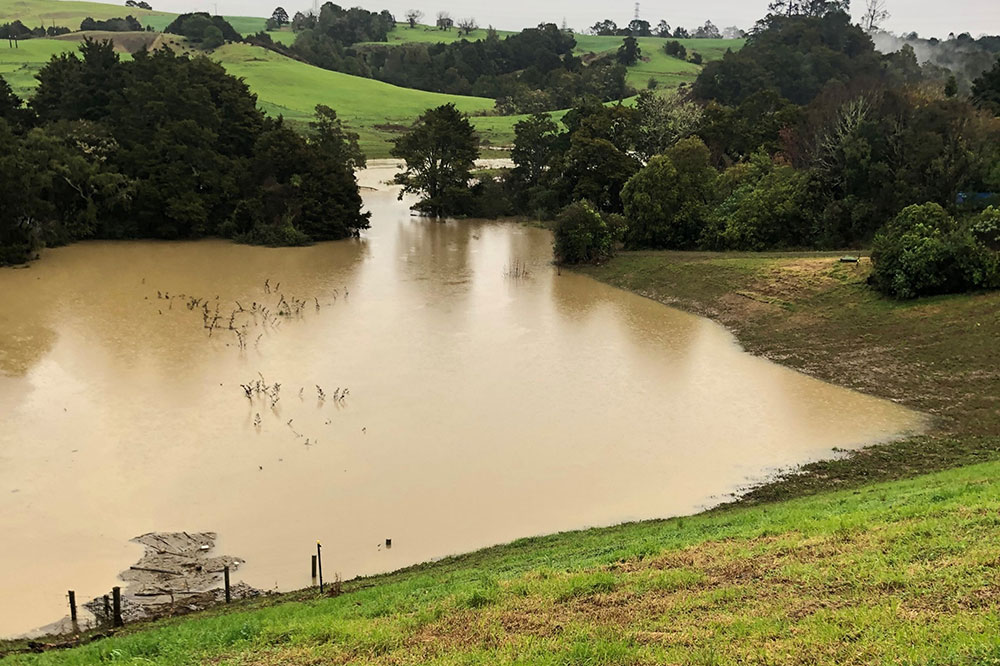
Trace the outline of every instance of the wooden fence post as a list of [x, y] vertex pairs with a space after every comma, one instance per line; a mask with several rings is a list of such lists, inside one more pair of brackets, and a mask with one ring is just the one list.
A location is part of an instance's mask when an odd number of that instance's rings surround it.
[[77, 620], [77, 609], [76, 604], [75, 591], [69, 589], [68, 593], [70, 610], [70, 616], [72, 623], [76, 624]]
[[317, 540], [317, 560], [318, 570], [319, 584], [319, 588], [321, 595], [323, 592], [323, 578], [322, 571], [321, 548], [322, 548], [321, 543]]
[[228, 565], [224, 565], [224, 571], [225, 601], [228, 605], [231, 601], [230, 580], [230, 569]]
[[121, 613], [121, 591], [120, 587], [116, 586], [112, 588], [113, 606], [113, 627], [120, 627], [124, 625]]

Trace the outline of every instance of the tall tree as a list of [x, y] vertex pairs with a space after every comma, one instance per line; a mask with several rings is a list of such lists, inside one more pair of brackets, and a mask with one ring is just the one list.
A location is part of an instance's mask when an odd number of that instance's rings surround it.
[[279, 28], [284, 25], [288, 24], [290, 22], [288, 12], [282, 7], [278, 5], [273, 12], [271, 18], [277, 25]]
[[515, 168], [512, 174], [520, 183], [529, 188], [537, 185], [552, 161], [559, 128], [547, 113], [536, 114], [518, 122], [515, 126], [515, 139], [511, 155]]
[[973, 99], [977, 104], [986, 109], [991, 110], [996, 114], [1000, 116], [1000, 58], [998, 58], [992, 69], [983, 73], [980, 77], [974, 80], [972, 88], [972, 93]]
[[475, 18], [468, 18], [462, 19], [458, 22], [458, 29], [459, 35], [471, 35], [472, 32], [478, 29], [478, 25]]
[[478, 143], [477, 136], [468, 118], [457, 109], [453, 102], [424, 112], [410, 131], [395, 141], [391, 154], [406, 161], [406, 170], [395, 177], [395, 182], [403, 186], [399, 196], [410, 193], [423, 197], [416, 208], [437, 217], [463, 212], [470, 196], [469, 185], [475, 160], [478, 156]]
[[641, 49], [636, 38], [630, 35], [624, 38], [622, 46], [620, 46], [617, 52], [617, 59], [619, 63], [626, 66], [630, 66], [634, 65], [638, 62], [641, 55]]
[[14, 126], [20, 125], [27, 120], [27, 112], [23, 106], [23, 101], [17, 96], [4, 78], [0, 75], [0, 118]]
[[702, 26], [696, 29], [693, 35], [694, 38], [705, 39], [718, 39], [722, 37], [721, 33], [715, 25], [709, 20]]
[[408, 24], [411, 29], [415, 28], [424, 15], [424, 14], [421, 10], [413, 9], [408, 9], [404, 15]]
[[594, 24], [589, 30], [595, 35], [602, 36], [618, 35], [618, 27], [616, 23], [609, 19], [605, 19]]
[[884, 22], [890, 18], [890, 14], [887, 9], [886, 0], [867, 0], [866, 6], [862, 17], [861, 24], [866, 32], [872, 33], [880, 30]]
[[641, 19], [633, 19], [629, 24], [627, 30], [632, 36], [639, 37], [646, 37], [653, 36], [649, 22]]

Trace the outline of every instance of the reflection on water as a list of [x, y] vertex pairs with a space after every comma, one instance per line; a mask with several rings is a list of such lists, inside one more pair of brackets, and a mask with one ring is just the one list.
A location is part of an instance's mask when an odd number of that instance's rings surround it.
[[[46, 252], [29, 270], [0, 270], [0, 535], [0, 633], [15, 633], [60, 616], [67, 588], [81, 599], [104, 593], [137, 555], [127, 539], [149, 531], [219, 531], [220, 551], [241, 555], [248, 563], [238, 576], [256, 587], [288, 589], [308, 584], [308, 557], [317, 538], [324, 542], [325, 569], [350, 578], [528, 535], [690, 512], [774, 467], [797, 463], [917, 428], [920, 419], [898, 406], [827, 385], [743, 353], [727, 332], [716, 324], [551, 267], [551, 236], [543, 230], [496, 222], [436, 222], [410, 216], [392, 189], [365, 192], [374, 221], [363, 239], [294, 249], [253, 248], [217, 241], [190, 243], [87, 243]], [[247, 350], [241, 352], [231, 331], [205, 329], [202, 310], [184, 305], [191, 298], [205, 299], [226, 318], [237, 303], [275, 308], [280, 295], [308, 302], [301, 315], [273, 324], [254, 323]], [[283, 386], [278, 404], [249, 403], [239, 385], [260, 377]], [[345, 403], [318, 400], [315, 386], [351, 389]], [[529, 277], [505, 278], [505, 268], [515, 260], [528, 264]], [[391, 171], [373, 169], [364, 175], [366, 186], [388, 178]]]

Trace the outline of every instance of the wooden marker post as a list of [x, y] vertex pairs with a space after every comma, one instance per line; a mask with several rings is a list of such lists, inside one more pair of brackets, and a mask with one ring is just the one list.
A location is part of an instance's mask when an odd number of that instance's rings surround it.
[[77, 623], [77, 609], [76, 604], [75, 591], [69, 589], [68, 594], [70, 610], [70, 616], [71, 620], [74, 625]]
[[113, 610], [113, 627], [120, 627], [124, 625], [121, 613], [121, 588], [117, 586], [112, 588]]
[[231, 603], [230, 576], [230, 569], [228, 565], [225, 565], [223, 570], [224, 576], [225, 600], [227, 604]]
[[312, 554], [311, 559], [311, 576], [314, 581], [317, 577], [317, 556]]
[[321, 543], [317, 540], [317, 553], [316, 557], [318, 569], [319, 587], [320, 593], [323, 594], [323, 578], [322, 571], [321, 548], [322, 548]]

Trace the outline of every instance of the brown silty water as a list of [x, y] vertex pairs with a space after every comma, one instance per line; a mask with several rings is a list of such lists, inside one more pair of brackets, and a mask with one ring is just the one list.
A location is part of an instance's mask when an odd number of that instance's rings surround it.
[[[0, 271], [0, 634], [16, 634], [47, 623], [65, 613], [65, 590], [74, 589], [81, 600], [106, 593], [142, 550], [129, 539], [151, 531], [218, 531], [218, 549], [247, 561], [236, 577], [263, 589], [290, 589], [309, 585], [309, 556], [322, 540], [326, 576], [370, 574], [529, 535], [690, 513], [781, 466], [801, 463], [919, 429], [921, 417], [899, 406], [817, 381], [743, 352], [729, 332], [714, 323], [552, 267], [550, 232], [507, 222], [426, 220], [412, 216], [394, 188], [381, 185], [394, 171], [384, 164], [360, 174], [373, 225], [361, 238], [303, 248], [267, 249], [223, 242], [92, 242], [48, 251], [28, 269]], [[280, 384], [277, 402], [255, 388], [261, 381]]]

